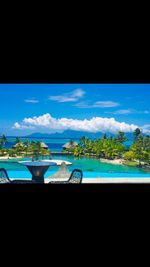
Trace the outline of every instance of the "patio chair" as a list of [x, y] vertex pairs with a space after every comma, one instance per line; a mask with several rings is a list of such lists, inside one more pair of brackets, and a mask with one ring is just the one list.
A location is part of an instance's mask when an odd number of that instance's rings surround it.
[[54, 181], [48, 182], [51, 184], [62, 184], [60, 183], [65, 184], [77, 183], [76, 184], [82, 183], [83, 173], [82, 171], [78, 169], [74, 169], [71, 174], [69, 179], [67, 180], [69, 181], [60, 181], [62, 180], [58, 181]]
[[31, 184], [35, 183], [34, 181], [30, 180], [18, 180], [20, 179], [15, 180], [11, 180], [8, 176], [7, 171], [3, 168], [1, 168], [0, 171], [0, 183], [4, 183], [17, 184]]

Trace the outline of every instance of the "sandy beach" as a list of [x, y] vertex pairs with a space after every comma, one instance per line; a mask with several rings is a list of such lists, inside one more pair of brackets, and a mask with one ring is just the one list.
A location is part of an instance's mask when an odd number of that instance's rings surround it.
[[5, 156], [1, 156], [0, 159], [1, 160], [15, 159], [21, 159], [23, 157], [21, 156], [13, 157]]
[[107, 159], [100, 159], [100, 161], [104, 163], [108, 163], [117, 165], [119, 165], [117, 164], [122, 165], [124, 161], [123, 159], [115, 159], [111, 160]]

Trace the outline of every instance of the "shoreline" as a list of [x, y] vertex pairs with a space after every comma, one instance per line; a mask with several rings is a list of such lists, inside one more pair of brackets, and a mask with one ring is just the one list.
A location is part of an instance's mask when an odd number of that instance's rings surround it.
[[0, 160], [4, 160], [15, 159], [20, 159], [24, 157], [20, 156], [12, 157], [8, 156], [0, 156]]
[[[144, 162], [140, 162], [142, 163], [141, 167], [137, 166], [133, 166], [129, 164], [128, 163], [127, 165], [125, 160], [121, 158], [117, 159], [111, 159], [97, 158], [92, 155], [93, 156], [90, 156], [82, 155], [81, 158], [83, 157], [93, 159], [97, 159], [99, 162], [108, 164], [117, 165], [125, 166], [129, 167], [141, 168], [145, 170], [150, 171], [150, 166], [146, 166], [145, 167]], [[25, 155], [12, 157], [7, 155], [3, 156], [0, 156], [0, 161], [5, 160], [7, 161], [12, 160], [17, 160], [26, 158], [23, 156]], [[51, 155], [58, 155], [73, 156], [72, 153], [67, 153], [57, 152], [51, 152]], [[59, 161], [57, 165], [60, 165], [63, 160], [56, 160], [42, 159], [40, 160], [47, 161]], [[72, 165], [72, 163], [68, 161], [66, 161], [67, 164], [65, 165]], [[30, 155], [26, 155], [27, 158]], [[49, 155], [44, 155], [47, 156]]]
[[124, 161], [123, 159], [114, 159], [112, 160], [100, 158], [100, 162], [112, 164], [117, 165], [123, 165]]

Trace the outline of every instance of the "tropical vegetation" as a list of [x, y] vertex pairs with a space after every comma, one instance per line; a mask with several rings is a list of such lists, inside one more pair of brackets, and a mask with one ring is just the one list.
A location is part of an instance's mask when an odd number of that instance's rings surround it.
[[15, 143], [15, 145], [11, 148], [5, 148], [5, 144], [7, 143], [7, 139], [4, 134], [1, 138], [0, 136], [0, 156], [7, 156], [12, 157], [23, 156], [27, 156], [32, 158], [33, 159], [38, 159], [39, 157], [43, 157], [47, 155], [50, 155], [51, 152], [50, 149], [45, 149], [42, 147], [41, 142], [37, 141], [31, 141], [31, 143], [28, 139], [23, 142], [22, 142], [20, 138], [17, 137]]
[[111, 160], [118, 159], [122, 159], [122, 160], [124, 164], [129, 166], [148, 167], [150, 166], [150, 136], [148, 135], [144, 135], [138, 127], [133, 133], [133, 141], [130, 147], [125, 146], [125, 142], [128, 140], [125, 133], [120, 131], [114, 136], [107, 136], [107, 134], [104, 134], [102, 138], [92, 140], [84, 136], [81, 138], [79, 144], [75, 147], [67, 150], [72, 152], [74, 156], [78, 157], [83, 156], [89, 156]]
[[[80, 138], [79, 143], [74, 145], [74, 141], [70, 140], [69, 144], [65, 150], [65, 151], [70, 153], [77, 157], [95, 157], [101, 159], [111, 160], [118, 159], [122, 159], [123, 164], [130, 166], [134, 166], [150, 168], [150, 136], [143, 134], [141, 130], [138, 127], [133, 133], [133, 139], [132, 143], [128, 148], [125, 142], [128, 140], [126, 134], [120, 131], [115, 135], [111, 136], [105, 133], [102, 137], [95, 139], [91, 139], [84, 136]], [[0, 136], [0, 156], [8, 155], [9, 157], [26, 156], [30, 157], [34, 160], [38, 159], [39, 157], [43, 157], [51, 153], [50, 149], [46, 149], [42, 147], [41, 142], [35, 141], [30, 141], [27, 139], [23, 142], [20, 138], [16, 138], [15, 145], [11, 148], [7, 149], [5, 146], [7, 142], [7, 139], [5, 135]]]

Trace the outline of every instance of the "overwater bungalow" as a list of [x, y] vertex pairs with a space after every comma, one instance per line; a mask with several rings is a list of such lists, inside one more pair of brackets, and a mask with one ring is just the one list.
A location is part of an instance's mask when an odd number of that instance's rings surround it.
[[42, 148], [47, 149], [48, 149], [48, 145], [43, 142], [40, 143]]
[[25, 145], [21, 142], [15, 144], [11, 147], [14, 148], [16, 148], [21, 147], [21, 146], [25, 148], [27, 146]]
[[61, 147], [65, 150], [73, 148], [79, 145], [78, 144], [77, 142], [68, 142]]

